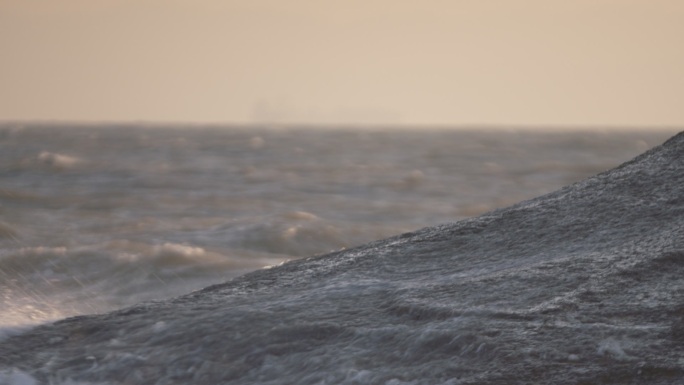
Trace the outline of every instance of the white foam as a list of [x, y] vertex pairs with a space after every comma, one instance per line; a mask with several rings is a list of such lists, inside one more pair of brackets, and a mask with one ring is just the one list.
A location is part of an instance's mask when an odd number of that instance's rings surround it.
[[306, 221], [319, 220], [320, 218], [314, 214], [304, 211], [293, 211], [285, 213], [281, 216], [286, 220], [293, 220]]
[[284, 264], [290, 260], [286, 259], [274, 264], [270, 264], [263, 266], [263, 269], [269, 269], [280, 266]]
[[190, 245], [171, 243], [168, 242], [161, 245], [154, 246], [154, 254], [157, 256], [167, 255], [178, 256], [188, 258], [202, 257], [207, 253], [203, 248], [199, 247], [189, 246]]
[[83, 160], [79, 158], [67, 155], [43, 151], [37, 157], [38, 161], [46, 165], [57, 168], [69, 168], [83, 162]]
[[152, 331], [156, 333], [160, 332], [166, 329], [167, 327], [166, 322], [164, 321], [157, 321], [152, 327]]
[[621, 345], [620, 342], [613, 338], [608, 338], [599, 342], [599, 346], [597, 350], [597, 353], [602, 356], [610, 356], [616, 359], [621, 360], [626, 360], [630, 357], [626, 354]]

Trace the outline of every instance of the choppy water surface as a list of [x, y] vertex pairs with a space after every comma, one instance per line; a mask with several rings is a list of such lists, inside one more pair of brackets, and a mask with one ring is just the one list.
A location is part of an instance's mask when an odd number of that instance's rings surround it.
[[627, 132], [604, 131], [548, 133], [517, 131], [362, 130], [323, 130], [311, 128], [269, 129], [228, 127], [91, 126], [0, 124], [0, 327], [23, 326], [72, 315], [101, 312], [152, 299], [169, 298], [227, 280], [251, 270], [297, 258], [345, 248], [430, 225], [455, 221], [537, 196], [614, 166], [665, 140], [672, 132], [637, 131]]
[[[0, 384], [19, 385], [201, 384], [400, 385], [588, 384], [677, 385], [684, 383], [684, 157], [684, 132], [619, 167], [539, 197], [457, 222], [434, 226], [316, 257], [305, 257], [266, 269], [259, 269], [228, 281], [172, 299], [145, 302], [112, 312], [79, 316], [35, 326], [19, 332], [6, 327], [0, 339]], [[157, 258], [163, 261], [148, 272], [175, 271], [179, 280], [192, 258], [199, 260], [212, 249], [189, 242], [179, 243], [163, 239], [126, 253], [130, 265]], [[65, 247], [62, 254], [53, 249], [55, 260], [77, 258], [86, 267], [92, 252]], [[313, 218], [311, 213], [286, 211], [284, 222], [331, 220]], [[264, 145], [269, 142], [263, 138], [251, 141]], [[85, 288], [94, 284], [79, 278]]]

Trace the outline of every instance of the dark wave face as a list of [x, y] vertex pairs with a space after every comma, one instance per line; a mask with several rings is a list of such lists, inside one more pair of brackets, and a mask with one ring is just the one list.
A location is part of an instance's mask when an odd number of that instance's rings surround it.
[[0, 341], [0, 383], [201, 384], [676, 384], [684, 383], [684, 133], [616, 168], [544, 196], [458, 222], [425, 229], [323, 256], [302, 259], [259, 271], [171, 300], [146, 303], [106, 314], [76, 317], [37, 327]]

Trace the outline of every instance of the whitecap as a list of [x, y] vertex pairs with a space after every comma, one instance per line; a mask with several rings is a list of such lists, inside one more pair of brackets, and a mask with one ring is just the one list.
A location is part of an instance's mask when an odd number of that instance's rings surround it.
[[154, 255], [158, 257], [163, 256], [170, 256], [188, 258], [195, 258], [204, 256], [206, 252], [203, 248], [182, 244], [170, 243], [168, 242], [161, 245], [154, 246]]
[[618, 360], [626, 360], [630, 357], [627, 355], [622, 347], [620, 342], [613, 338], [608, 338], [599, 342], [597, 353], [602, 356], [609, 356], [614, 358]]
[[44, 151], [37, 156], [37, 160], [44, 165], [54, 168], [63, 169], [70, 168], [77, 165], [83, 161], [82, 159], [72, 156], [61, 154]]
[[303, 220], [308, 221], [321, 219], [319, 217], [314, 214], [304, 211], [293, 211], [291, 212], [287, 212], [282, 215], [283, 219], [290, 220]]

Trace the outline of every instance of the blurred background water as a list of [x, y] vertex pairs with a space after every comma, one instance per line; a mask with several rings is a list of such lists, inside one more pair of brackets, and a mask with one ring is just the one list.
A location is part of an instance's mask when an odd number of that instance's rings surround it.
[[674, 131], [605, 130], [548, 132], [525, 130], [352, 129], [223, 127], [210, 126], [19, 124], [0, 124], [0, 327], [28, 325], [66, 316], [106, 311], [147, 300], [168, 298], [226, 280], [246, 272], [301, 257], [352, 247], [369, 241], [436, 224], [454, 221], [540, 195], [613, 167], [666, 140]]

